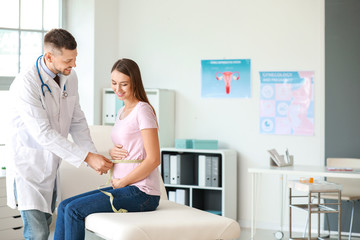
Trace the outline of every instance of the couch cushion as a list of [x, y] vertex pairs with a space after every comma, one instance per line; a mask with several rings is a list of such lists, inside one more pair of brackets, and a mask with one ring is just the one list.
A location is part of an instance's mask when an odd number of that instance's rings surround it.
[[222, 239], [235, 239], [240, 237], [240, 228], [238, 223], [232, 219], [220, 216], [193, 208], [167, 200], [160, 200], [160, 204], [157, 210], [151, 212], [131, 213], [98, 213], [89, 215], [86, 219], [86, 229], [106, 239], [119, 240], [186, 240], [194, 239], [199, 240]]

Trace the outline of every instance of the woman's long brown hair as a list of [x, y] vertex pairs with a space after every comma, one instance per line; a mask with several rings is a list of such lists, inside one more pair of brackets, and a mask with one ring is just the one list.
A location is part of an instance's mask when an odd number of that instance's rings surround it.
[[[115, 62], [111, 70], [112, 73], [115, 70], [120, 72], [130, 77], [131, 85], [132, 90], [136, 99], [140, 101], [148, 103], [151, 107], [156, 117], [156, 113], [153, 107], [150, 103], [147, 97], [143, 84], [141, 76], [140, 70], [136, 62], [130, 59], [123, 58]], [[157, 123], [157, 118], [156, 121]]]

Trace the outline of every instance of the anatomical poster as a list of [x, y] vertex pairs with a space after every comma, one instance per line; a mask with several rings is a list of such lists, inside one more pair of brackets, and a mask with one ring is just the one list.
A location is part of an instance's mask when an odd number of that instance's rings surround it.
[[260, 72], [260, 133], [265, 134], [288, 135], [314, 135], [314, 71], [292, 71], [290, 72]]
[[231, 60], [201, 60], [202, 82], [202, 98], [251, 98], [251, 78], [250, 71], [251, 63], [250, 59], [235, 59]]

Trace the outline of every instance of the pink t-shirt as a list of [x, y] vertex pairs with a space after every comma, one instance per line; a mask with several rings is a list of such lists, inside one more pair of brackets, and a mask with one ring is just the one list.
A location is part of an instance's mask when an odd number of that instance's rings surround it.
[[[146, 159], [146, 153], [141, 134], [141, 130], [144, 129], [157, 128], [156, 117], [150, 105], [147, 103], [140, 101], [134, 108], [128, 116], [121, 120], [119, 116], [125, 107], [120, 109], [117, 115], [116, 121], [111, 134], [112, 142], [115, 144], [121, 144], [128, 152], [128, 156], [124, 159], [131, 160]], [[160, 185], [158, 168], [155, 168], [151, 174], [144, 179], [131, 185], [135, 185], [142, 191], [150, 195], [160, 195]], [[114, 165], [113, 178], [122, 178], [127, 175], [142, 163], [119, 163]]]

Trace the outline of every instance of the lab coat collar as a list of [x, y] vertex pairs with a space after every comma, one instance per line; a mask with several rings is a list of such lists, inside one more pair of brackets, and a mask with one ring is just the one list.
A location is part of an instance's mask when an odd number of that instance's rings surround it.
[[44, 57], [41, 57], [41, 59], [40, 63], [42, 68], [50, 77], [54, 79], [56, 75], [46, 66], [44, 59]]

